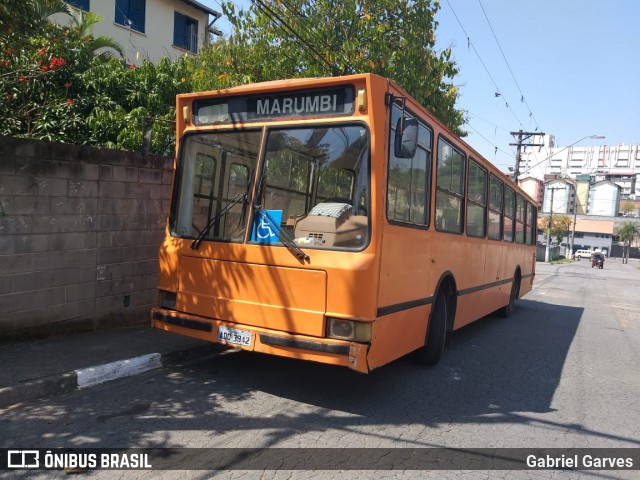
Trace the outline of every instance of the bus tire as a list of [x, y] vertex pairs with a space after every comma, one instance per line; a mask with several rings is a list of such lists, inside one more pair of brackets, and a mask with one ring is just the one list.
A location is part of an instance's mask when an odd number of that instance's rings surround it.
[[436, 365], [440, 359], [443, 352], [447, 335], [448, 304], [444, 292], [440, 291], [436, 295], [429, 321], [425, 344], [415, 352], [415, 359], [420, 365], [431, 366]]
[[515, 302], [518, 297], [518, 295], [520, 288], [520, 275], [518, 270], [514, 276], [514, 280], [513, 282], [509, 300], [509, 303], [503, 307], [499, 310], [499, 314], [504, 318], [509, 318], [513, 314], [515, 307]]

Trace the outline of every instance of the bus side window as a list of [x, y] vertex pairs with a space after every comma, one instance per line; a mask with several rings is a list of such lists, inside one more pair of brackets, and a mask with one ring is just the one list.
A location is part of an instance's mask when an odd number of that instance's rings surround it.
[[464, 226], [463, 221], [465, 174], [465, 157], [463, 153], [443, 139], [439, 138], [436, 179], [436, 230], [454, 233], [463, 233]]
[[486, 225], [487, 171], [482, 168], [479, 164], [470, 159], [467, 183], [467, 235], [482, 238], [486, 237]]
[[503, 240], [513, 242], [514, 240], [515, 216], [515, 193], [513, 189], [505, 185], [504, 202], [503, 233]]
[[502, 222], [504, 186], [503, 182], [493, 175], [490, 175], [489, 196], [489, 202], [488, 237], [492, 240], [502, 240]]

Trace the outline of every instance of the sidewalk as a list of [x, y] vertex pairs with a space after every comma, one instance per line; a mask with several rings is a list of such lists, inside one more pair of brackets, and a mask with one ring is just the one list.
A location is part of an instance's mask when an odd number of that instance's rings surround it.
[[113, 330], [101, 331], [0, 345], [0, 404], [0, 408], [49, 396], [56, 395], [107, 381], [196, 358], [214, 354], [224, 348], [218, 345], [147, 327], [135, 327]]

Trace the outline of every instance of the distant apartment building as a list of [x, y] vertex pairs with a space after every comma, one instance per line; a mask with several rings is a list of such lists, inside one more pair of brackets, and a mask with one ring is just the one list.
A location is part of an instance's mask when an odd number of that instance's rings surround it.
[[214, 22], [222, 15], [199, 2], [190, 0], [68, 0], [67, 3], [79, 10], [92, 12], [104, 19], [93, 27], [94, 36], [105, 36], [113, 39], [121, 45], [128, 63], [138, 65], [145, 59], [156, 62], [163, 57], [175, 58], [180, 55], [198, 53], [204, 45], [208, 44], [212, 35], [220, 35], [219, 31], [214, 28]]
[[542, 208], [542, 205], [544, 193], [544, 183], [542, 180], [532, 177], [527, 177], [519, 180], [519, 186], [533, 199], [534, 199], [539, 210]]
[[[584, 182], [586, 178], [591, 186], [603, 181], [610, 181], [620, 187], [619, 197], [621, 201], [640, 199], [640, 145], [612, 145], [559, 147], [555, 145], [555, 138], [550, 134], [543, 137], [535, 138], [536, 143], [543, 143], [544, 147], [526, 149], [521, 155], [521, 160], [519, 168], [519, 179], [530, 177], [542, 179], [550, 175], [560, 178], [571, 179]], [[579, 187], [577, 193], [580, 198], [581, 193]]]
[[548, 213], [552, 210], [554, 214], [572, 214], [592, 216], [618, 216], [620, 203], [620, 186], [608, 180], [602, 180], [593, 184], [589, 179], [585, 180], [581, 175], [576, 180], [568, 179], [554, 179], [553, 176], [547, 175], [547, 180], [544, 184], [544, 189], [541, 213]]
[[621, 186], [607, 180], [602, 180], [592, 185], [589, 192], [589, 199], [587, 211], [587, 215], [608, 216], [617, 216], [619, 211]]
[[545, 182], [544, 193], [541, 212], [548, 213], [552, 211], [555, 214], [572, 214], [574, 210], [574, 201], [575, 191], [573, 182], [566, 180], [556, 179]]

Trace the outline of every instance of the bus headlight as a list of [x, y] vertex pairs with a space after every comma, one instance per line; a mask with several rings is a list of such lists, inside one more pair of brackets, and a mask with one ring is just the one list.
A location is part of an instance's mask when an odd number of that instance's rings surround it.
[[371, 322], [358, 322], [349, 320], [327, 317], [327, 336], [331, 338], [361, 342], [369, 342], [371, 339]]

